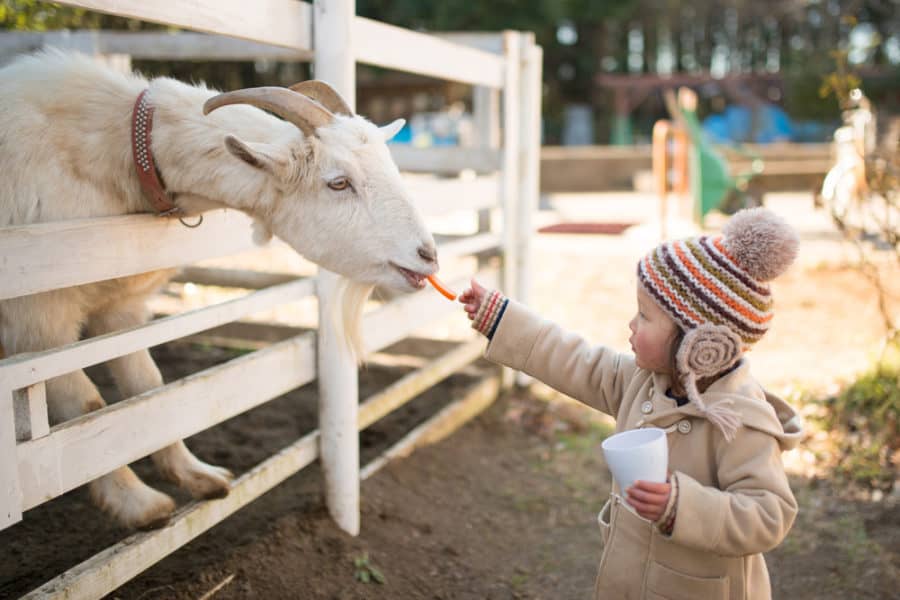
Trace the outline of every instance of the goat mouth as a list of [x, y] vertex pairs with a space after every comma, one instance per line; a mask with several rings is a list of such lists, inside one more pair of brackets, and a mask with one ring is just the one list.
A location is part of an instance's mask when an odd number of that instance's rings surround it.
[[396, 264], [392, 263], [391, 264], [406, 280], [414, 289], [421, 289], [425, 287], [425, 281], [426, 275], [400, 266]]

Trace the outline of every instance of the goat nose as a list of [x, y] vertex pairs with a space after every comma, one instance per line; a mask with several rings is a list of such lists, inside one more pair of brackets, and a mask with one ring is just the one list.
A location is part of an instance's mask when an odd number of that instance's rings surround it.
[[423, 245], [418, 248], [418, 254], [421, 258], [427, 262], [433, 263], [437, 263], [437, 253], [436, 248], [432, 245]]

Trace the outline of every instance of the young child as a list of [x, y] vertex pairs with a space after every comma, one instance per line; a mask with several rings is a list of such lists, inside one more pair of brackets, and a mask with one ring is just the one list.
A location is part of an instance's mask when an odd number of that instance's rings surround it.
[[789, 404], [765, 391], [750, 373], [744, 353], [765, 334], [773, 314], [768, 281], [782, 273], [796, 257], [798, 241], [793, 229], [770, 211], [762, 208], [739, 211], [725, 226], [721, 236], [704, 236], [661, 244], [637, 263], [637, 313], [629, 324], [634, 357], [592, 344], [536, 315], [498, 292], [486, 290], [475, 282], [459, 296], [475, 328], [490, 339], [484, 356], [491, 360], [525, 372], [568, 395], [616, 418], [616, 431], [645, 427], [662, 427], [668, 434], [670, 476], [666, 483], [637, 482], [623, 494], [614, 483], [611, 497], [598, 515], [604, 543], [593, 597], [606, 599], [645, 598], [705, 600], [769, 599], [772, 591], [762, 553], [778, 546], [789, 530], [798, 510], [781, 461], [781, 452], [797, 445], [802, 435], [799, 419]]

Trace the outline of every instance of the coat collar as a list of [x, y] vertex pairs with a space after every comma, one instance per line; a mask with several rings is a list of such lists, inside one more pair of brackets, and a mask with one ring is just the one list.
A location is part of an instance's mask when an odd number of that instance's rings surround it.
[[[804, 435], [802, 421], [798, 413], [784, 400], [764, 389], [751, 374], [748, 359], [743, 357], [738, 367], [712, 383], [701, 396], [708, 406], [724, 400], [731, 400], [735, 409], [739, 412], [743, 426], [766, 432], [777, 438], [783, 450], [791, 449], [797, 446]], [[645, 423], [663, 427], [669, 427], [684, 417], [705, 418], [704, 414], [691, 401], [679, 407], [674, 400], [665, 395], [665, 391], [671, 387], [672, 379], [668, 374], [652, 373], [652, 383], [656, 394], [662, 394], [671, 405], [655, 412], [646, 418]]]

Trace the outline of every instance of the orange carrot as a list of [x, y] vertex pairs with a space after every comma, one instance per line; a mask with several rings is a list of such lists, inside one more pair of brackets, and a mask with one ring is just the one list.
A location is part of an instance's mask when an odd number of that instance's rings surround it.
[[444, 296], [449, 300], [454, 301], [456, 298], [456, 294], [444, 286], [444, 284], [434, 275], [430, 275], [426, 277], [426, 278], [436, 290]]

